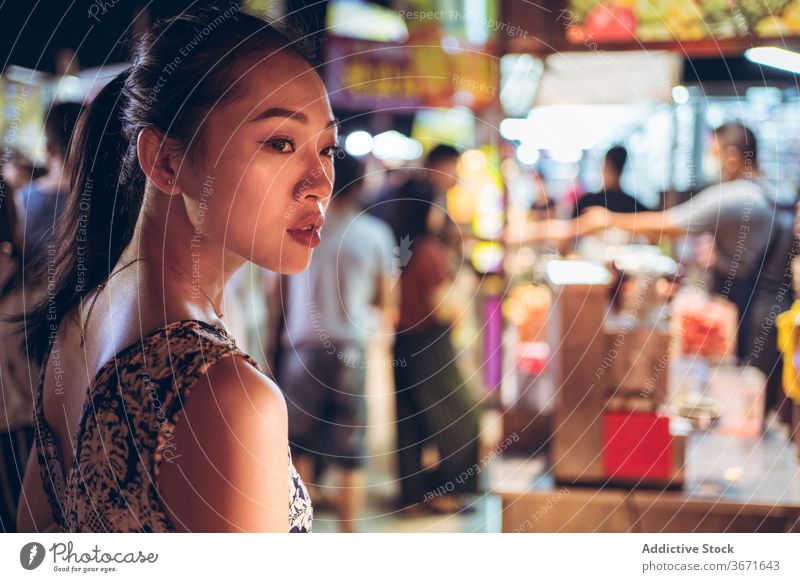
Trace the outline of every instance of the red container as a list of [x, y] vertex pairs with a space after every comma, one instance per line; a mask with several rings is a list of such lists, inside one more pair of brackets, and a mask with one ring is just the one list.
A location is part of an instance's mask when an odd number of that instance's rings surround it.
[[516, 352], [516, 367], [518, 372], [530, 376], [536, 376], [542, 373], [545, 369], [551, 354], [548, 344], [541, 342], [526, 342], [518, 345]]
[[670, 480], [672, 473], [673, 462], [672, 449], [672, 436], [669, 429], [669, 418], [648, 412], [608, 412], [604, 415], [603, 430], [603, 465], [606, 476], [610, 478], [637, 482], [641, 480]]

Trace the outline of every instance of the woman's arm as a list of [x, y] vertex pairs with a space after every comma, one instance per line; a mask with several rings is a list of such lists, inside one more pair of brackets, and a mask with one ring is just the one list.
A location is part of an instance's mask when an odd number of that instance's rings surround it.
[[157, 485], [173, 522], [180, 531], [203, 532], [289, 532], [288, 422], [285, 401], [276, 385], [241, 358], [228, 357], [215, 364], [194, 384], [175, 428], [172, 460], [163, 460]]

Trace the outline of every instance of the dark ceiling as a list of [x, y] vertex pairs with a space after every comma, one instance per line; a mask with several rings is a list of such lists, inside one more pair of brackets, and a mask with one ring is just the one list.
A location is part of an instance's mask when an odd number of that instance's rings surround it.
[[9, 63], [50, 72], [55, 71], [57, 50], [63, 46], [77, 51], [81, 67], [93, 67], [104, 63], [125, 61], [128, 53], [124, 40], [131, 38], [133, 16], [141, 11], [146, 4], [152, 18], [174, 14], [195, 2], [184, 0], [156, 0], [148, 4], [139, 0], [29, 0], [5, 0], [0, 5], [0, 19], [3, 31], [0, 41], [0, 55], [4, 69]]
[[[173, 15], [193, 6], [219, 3], [228, 6], [232, 0], [122, 0], [0, 0], [0, 71], [13, 64], [49, 72], [56, 71], [57, 53], [62, 46], [76, 50], [81, 68], [85, 68], [127, 60], [129, 42], [133, 32], [134, 16], [146, 10], [142, 23]], [[771, 69], [759, 67], [741, 57], [726, 58], [688, 58], [684, 70], [685, 82], [740, 81], [783, 81], [791, 85], [795, 80], [795, 76]], [[324, 26], [326, 0], [286, 0], [287, 9], [300, 15], [294, 24], [302, 26], [307, 30], [321, 30]], [[372, 0], [376, 3], [388, 5], [390, 0]]]
[[[228, 7], [233, 0], [0, 0], [0, 71], [13, 64], [53, 73], [56, 69], [57, 54], [63, 46], [77, 51], [81, 69], [127, 60], [134, 18], [144, 10], [142, 25], [159, 18], [172, 16], [196, 5], [204, 6], [218, 4]], [[326, 2], [318, 0], [286, 0], [288, 9], [299, 14], [293, 24], [303, 26], [308, 30], [323, 28]]]

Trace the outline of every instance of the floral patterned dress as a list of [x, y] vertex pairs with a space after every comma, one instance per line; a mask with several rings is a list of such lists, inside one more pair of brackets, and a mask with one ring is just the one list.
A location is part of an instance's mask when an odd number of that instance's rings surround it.
[[[175, 527], [167, 513], [157, 487], [160, 464], [174, 457], [173, 430], [193, 384], [211, 366], [225, 357], [239, 356], [261, 371], [257, 363], [237, 348], [233, 338], [221, 329], [199, 320], [185, 320], [172, 323], [147, 335], [122, 351], [102, 367], [88, 391], [72, 450], [76, 453], [68, 471], [63, 470], [55, 438], [44, 417], [43, 374], [38, 385], [35, 406], [36, 448], [44, 490], [57, 525], [62, 532], [173, 532]], [[290, 532], [307, 532], [311, 531], [312, 509], [308, 494], [288, 455]]]

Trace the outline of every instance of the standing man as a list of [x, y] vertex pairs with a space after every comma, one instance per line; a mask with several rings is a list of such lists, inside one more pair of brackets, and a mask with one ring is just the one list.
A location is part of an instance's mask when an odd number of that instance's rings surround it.
[[648, 212], [632, 214], [613, 213], [601, 208], [593, 208], [576, 221], [578, 235], [608, 227], [616, 227], [633, 233], [674, 235], [710, 233], [714, 236], [716, 257], [713, 267], [713, 290], [729, 299], [738, 307], [739, 315], [737, 354], [741, 365], [752, 364], [767, 375], [767, 410], [774, 406], [785, 407], [781, 387], [782, 363], [777, 347], [776, 316], [791, 307], [792, 299], [790, 261], [793, 239], [793, 215], [778, 208], [773, 190], [760, 174], [756, 138], [752, 131], [740, 123], [727, 123], [715, 130], [711, 153], [718, 162], [721, 182], [703, 190], [687, 202], [663, 212]]
[[365, 170], [357, 159], [345, 155], [335, 162], [334, 196], [328, 209], [320, 244], [308, 269], [302, 273], [288, 277], [284, 291], [285, 328], [282, 333], [278, 377], [286, 398], [289, 416], [289, 435], [296, 467], [305, 483], [314, 484], [314, 460], [339, 468], [339, 490], [335, 504], [343, 532], [353, 532], [361, 504], [362, 481], [361, 470], [366, 456], [365, 445], [366, 413], [365, 381], [367, 367], [366, 348], [375, 324], [375, 310], [390, 320], [397, 309], [390, 287], [394, 244], [391, 230], [379, 220], [362, 211], [359, 200]]
[[604, 160], [602, 172], [603, 187], [601, 191], [584, 195], [577, 200], [573, 215], [575, 218], [591, 207], [598, 206], [603, 207], [613, 212], [624, 213], [643, 212], [649, 209], [623, 190], [621, 184], [621, 178], [628, 159], [628, 151], [622, 146], [614, 146], [607, 151]]

